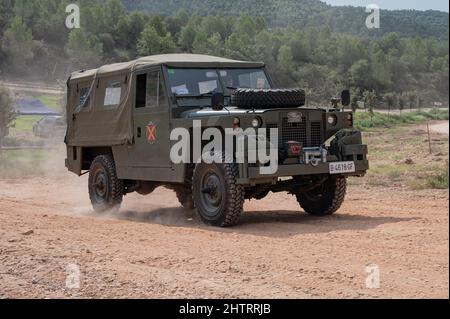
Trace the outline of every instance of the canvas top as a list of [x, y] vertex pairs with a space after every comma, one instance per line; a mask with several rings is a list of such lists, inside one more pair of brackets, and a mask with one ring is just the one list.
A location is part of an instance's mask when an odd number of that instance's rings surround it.
[[154, 65], [165, 65], [175, 67], [222, 67], [226, 68], [233, 67], [256, 68], [265, 66], [263, 62], [254, 62], [233, 60], [214, 56], [195, 54], [164, 54], [162, 55], [156, 55], [139, 58], [132, 61], [107, 65], [101, 67], [97, 69], [77, 71], [71, 74], [71, 80], [80, 79], [91, 78], [95, 76], [111, 74], [116, 73], [131, 72], [137, 69]]

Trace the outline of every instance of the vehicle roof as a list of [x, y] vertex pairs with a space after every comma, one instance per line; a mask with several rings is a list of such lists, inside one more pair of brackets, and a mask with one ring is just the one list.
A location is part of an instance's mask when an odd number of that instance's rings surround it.
[[130, 72], [150, 66], [157, 65], [165, 65], [173, 67], [209, 67], [213, 68], [220, 67], [227, 68], [231, 67], [254, 68], [262, 67], [266, 64], [262, 62], [254, 62], [234, 60], [207, 55], [195, 54], [165, 54], [161, 55], [156, 55], [139, 58], [132, 61], [107, 65], [101, 67], [97, 69], [85, 70], [78, 71], [71, 74], [71, 80], [89, 78], [101, 75]]

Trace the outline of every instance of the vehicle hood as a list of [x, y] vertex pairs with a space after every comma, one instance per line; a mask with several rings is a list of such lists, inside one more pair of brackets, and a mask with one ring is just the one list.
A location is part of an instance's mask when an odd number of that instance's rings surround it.
[[276, 109], [258, 109], [254, 110], [242, 109], [235, 107], [227, 107], [222, 110], [216, 111], [209, 107], [205, 108], [199, 109], [194, 109], [188, 110], [182, 113], [180, 117], [183, 118], [199, 118], [215, 116], [239, 116], [246, 115], [263, 114], [269, 112], [278, 112], [298, 110], [306, 111], [311, 110], [319, 111], [317, 110], [325, 111], [324, 109], [316, 108], [303, 108], [305, 107], [297, 108], [292, 108], [282, 109], [284, 108]]

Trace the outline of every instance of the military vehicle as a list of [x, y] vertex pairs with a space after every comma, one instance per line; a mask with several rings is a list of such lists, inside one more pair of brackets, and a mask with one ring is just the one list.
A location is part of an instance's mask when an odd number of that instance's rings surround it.
[[[181, 205], [197, 214], [205, 224], [223, 227], [236, 225], [246, 199], [262, 199], [271, 192], [287, 192], [293, 195], [306, 213], [317, 216], [331, 215], [340, 208], [346, 193], [346, 180], [348, 176], [363, 176], [368, 169], [367, 146], [362, 143], [361, 133], [353, 128], [353, 114], [342, 109], [339, 105], [349, 106], [350, 96], [346, 90], [327, 107], [305, 107], [305, 92], [300, 89], [276, 89], [263, 63], [231, 60], [212, 56], [189, 54], [170, 54], [145, 57], [129, 62], [104, 66], [97, 69], [74, 72], [67, 81], [67, 132], [65, 140], [67, 147], [66, 168], [77, 175], [89, 174], [89, 194], [94, 210], [100, 212], [118, 208], [126, 194], [133, 192], [145, 195], [152, 193], [158, 186], [165, 186], [175, 191]], [[170, 138], [174, 129], [183, 128], [192, 133], [194, 121], [202, 120], [202, 131], [208, 128], [227, 129], [266, 128], [277, 129], [278, 149], [277, 169], [269, 174], [261, 172], [261, 167], [268, 164], [261, 162], [238, 162], [233, 158], [222, 163], [198, 161], [190, 155], [191, 161], [177, 163], [172, 160], [171, 150], [176, 142]], [[265, 137], [257, 136], [261, 140], [272, 141], [269, 132]]]
[[47, 138], [62, 138], [66, 131], [66, 125], [63, 117], [59, 116], [46, 116], [37, 121], [33, 126], [33, 132], [36, 137]]

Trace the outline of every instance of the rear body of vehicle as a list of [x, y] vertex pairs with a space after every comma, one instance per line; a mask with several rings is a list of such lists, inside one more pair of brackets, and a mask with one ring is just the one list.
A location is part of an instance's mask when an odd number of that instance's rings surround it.
[[[305, 96], [302, 90], [273, 90], [273, 84], [262, 63], [237, 61], [201, 55], [164, 55], [144, 58], [134, 61], [93, 70], [74, 73], [68, 81], [67, 134], [66, 138], [67, 152], [66, 165], [70, 171], [80, 175], [89, 170], [89, 192], [94, 208], [98, 211], [117, 208], [125, 194], [132, 192], [149, 195], [156, 187], [165, 186], [174, 190], [181, 204], [188, 210], [195, 210], [204, 222], [216, 226], [228, 226], [236, 224], [242, 211], [245, 199], [262, 199], [270, 192], [288, 192], [295, 196], [305, 211], [314, 215], [329, 215], [337, 210], [344, 199], [347, 176], [363, 176], [368, 169], [367, 148], [362, 142], [361, 133], [353, 129], [353, 114], [334, 108], [303, 108]], [[211, 163], [195, 157], [196, 141], [201, 151], [211, 140], [202, 138], [212, 128], [226, 136], [228, 130], [265, 129], [264, 136], [256, 135], [258, 141], [264, 140], [268, 149], [275, 144], [277, 153], [276, 170], [264, 170], [272, 164], [249, 160], [252, 150], [247, 141], [243, 145], [241, 161], [223, 147], [209, 152], [223, 160]], [[173, 151], [178, 141], [172, 137], [179, 131], [189, 133], [189, 157], [181, 163], [174, 160]], [[271, 136], [271, 132], [278, 132], [277, 136]], [[233, 147], [237, 148], [235, 136]]]

